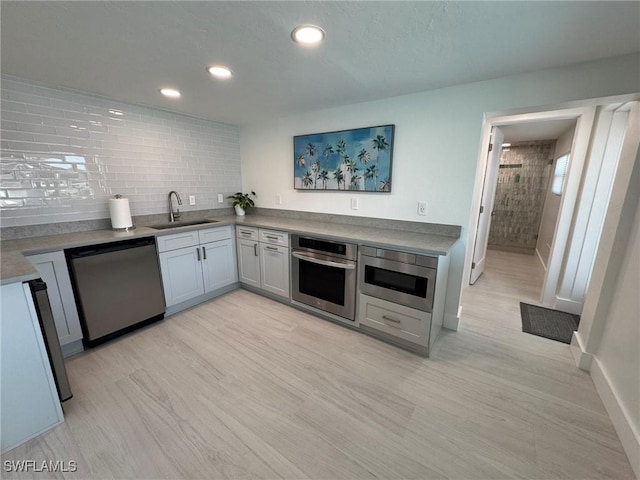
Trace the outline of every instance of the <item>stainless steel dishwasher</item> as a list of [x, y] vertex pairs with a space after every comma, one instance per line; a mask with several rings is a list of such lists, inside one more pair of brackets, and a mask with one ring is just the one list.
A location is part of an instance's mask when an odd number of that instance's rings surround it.
[[83, 342], [86, 347], [92, 347], [117, 336], [152, 322], [164, 318], [165, 303], [155, 241], [153, 236], [137, 239], [76, 248], [65, 251], [68, 263], [84, 336]]

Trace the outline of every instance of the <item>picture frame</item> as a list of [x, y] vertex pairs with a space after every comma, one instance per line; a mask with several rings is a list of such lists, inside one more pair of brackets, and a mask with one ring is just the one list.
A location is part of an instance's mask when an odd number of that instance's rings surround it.
[[298, 190], [322, 192], [333, 191], [391, 193], [392, 182], [393, 145], [394, 141], [395, 124], [293, 136], [294, 162], [294, 189]]

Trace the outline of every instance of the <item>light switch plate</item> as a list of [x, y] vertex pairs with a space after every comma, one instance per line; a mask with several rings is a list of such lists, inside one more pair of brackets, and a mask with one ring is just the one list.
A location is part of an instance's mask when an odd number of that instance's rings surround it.
[[279, 194], [275, 196], [275, 202], [277, 205], [281, 205], [282, 203], [282, 196]]
[[189, 205], [196, 205], [196, 199], [195, 195], [189, 195]]
[[218, 203], [223, 203], [224, 201], [224, 199], [223, 194], [219, 193], [217, 196], [217, 199]]
[[359, 202], [358, 198], [354, 197], [352, 197], [351, 200], [351, 209], [356, 210], [360, 209], [359, 208]]
[[426, 216], [427, 206], [427, 202], [418, 202], [417, 214], [421, 216]]

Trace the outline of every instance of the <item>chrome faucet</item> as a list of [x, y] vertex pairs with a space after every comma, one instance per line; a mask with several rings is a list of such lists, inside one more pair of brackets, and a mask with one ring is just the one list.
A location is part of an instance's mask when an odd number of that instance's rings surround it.
[[181, 199], [179, 195], [176, 191], [170, 191], [168, 195], [169, 213], [169, 222], [176, 222], [180, 217], [179, 208], [176, 208], [175, 213], [173, 209], [172, 199], [172, 195], [175, 195], [178, 205], [182, 205]]

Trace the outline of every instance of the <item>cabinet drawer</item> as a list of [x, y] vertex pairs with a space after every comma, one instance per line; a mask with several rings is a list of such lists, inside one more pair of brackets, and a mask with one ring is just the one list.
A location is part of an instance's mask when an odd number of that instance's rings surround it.
[[231, 226], [225, 226], [221, 227], [203, 229], [198, 231], [199, 235], [199, 243], [203, 244], [232, 238]]
[[420, 345], [427, 345], [429, 331], [431, 320], [431, 314], [362, 294], [360, 293], [358, 315], [360, 324], [386, 333]]
[[260, 242], [273, 244], [288, 247], [289, 245], [289, 237], [288, 233], [284, 232], [263, 229], [259, 229], [259, 240]]
[[258, 241], [258, 228], [236, 226], [236, 233], [237, 237], [242, 239]]
[[192, 231], [184, 232], [169, 235], [157, 236], [156, 239], [158, 250], [160, 252], [168, 251], [191, 246], [195, 246], [199, 244], [199, 235], [197, 229]]

